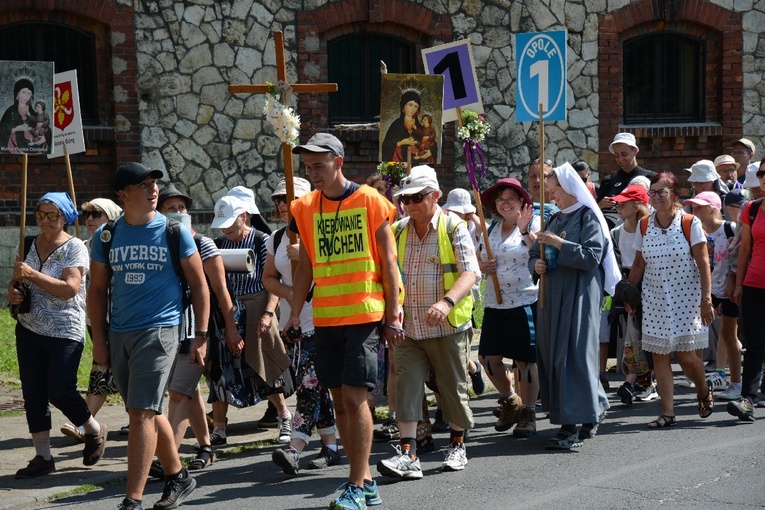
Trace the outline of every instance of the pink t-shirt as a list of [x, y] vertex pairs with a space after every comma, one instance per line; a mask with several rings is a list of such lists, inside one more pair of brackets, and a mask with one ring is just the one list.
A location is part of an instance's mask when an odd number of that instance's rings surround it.
[[740, 216], [740, 221], [750, 226], [752, 238], [752, 252], [746, 275], [743, 283], [747, 286], [758, 288], [765, 288], [765, 211], [763, 211], [762, 202], [754, 223], [754, 225], [750, 225], [749, 211], [753, 202], [751, 201], [743, 207]]

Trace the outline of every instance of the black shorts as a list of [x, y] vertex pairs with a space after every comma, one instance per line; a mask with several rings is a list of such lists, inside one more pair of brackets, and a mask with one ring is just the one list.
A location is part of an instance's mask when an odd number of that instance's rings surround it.
[[729, 299], [725, 298], [718, 298], [712, 294], [712, 302], [715, 309], [722, 303], [721, 311], [723, 316], [728, 317], [738, 318], [739, 314], [739, 310], [738, 306]]
[[377, 383], [377, 376], [378, 354], [380, 343], [380, 322], [355, 325], [323, 327], [315, 327], [316, 349], [315, 367], [318, 380], [324, 388], [337, 388], [345, 385], [362, 387], [375, 388]]
[[485, 308], [478, 353], [481, 356], [501, 356], [517, 362], [536, 363], [536, 335], [535, 326], [537, 318], [537, 303], [510, 309]]

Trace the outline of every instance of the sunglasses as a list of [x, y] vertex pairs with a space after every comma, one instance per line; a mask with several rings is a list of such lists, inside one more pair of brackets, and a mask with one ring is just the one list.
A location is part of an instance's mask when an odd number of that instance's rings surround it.
[[425, 193], [419, 193], [411, 195], [403, 195], [400, 199], [404, 205], [408, 205], [412, 202], [418, 204], [422, 202], [425, 196], [432, 194], [435, 190], [432, 190]]
[[101, 217], [104, 215], [103, 211], [98, 211], [92, 210], [94, 211], [84, 211], [81, 213], [81, 217], [86, 220], [90, 217], [97, 220], [102, 218]]
[[761, 178], [765, 176], [765, 170], [758, 170], [755, 175], [756, 175], [757, 178]]
[[272, 199], [275, 204], [277, 206], [282, 203], [287, 203], [287, 196], [285, 195], [277, 195], [279, 196], [274, 196]]
[[34, 213], [37, 220], [41, 221], [47, 217], [51, 221], [56, 221], [63, 215], [58, 212], [44, 212], [39, 210]]
[[[545, 159], [544, 162], [546, 165], [551, 166], [553, 165], [553, 161], [550, 159]], [[533, 164], [537, 164], [540, 163], [540, 158], [537, 158], [532, 161]]]

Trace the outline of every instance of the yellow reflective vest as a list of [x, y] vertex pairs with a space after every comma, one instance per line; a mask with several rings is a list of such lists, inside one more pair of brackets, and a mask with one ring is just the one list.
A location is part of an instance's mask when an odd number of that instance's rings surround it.
[[[437, 239], [439, 251], [439, 257], [443, 273], [445, 293], [451, 289], [460, 276], [452, 243], [452, 237], [459, 224], [465, 221], [458, 220], [451, 215], [442, 212], [441, 217], [438, 222], [437, 233]], [[469, 292], [466, 297], [456, 303], [448, 315], [448, 321], [453, 327], [458, 328], [471, 320], [473, 304], [473, 296]], [[403, 280], [404, 274], [402, 269], [408, 233], [408, 216], [394, 224], [392, 228], [396, 239], [399, 269]]]

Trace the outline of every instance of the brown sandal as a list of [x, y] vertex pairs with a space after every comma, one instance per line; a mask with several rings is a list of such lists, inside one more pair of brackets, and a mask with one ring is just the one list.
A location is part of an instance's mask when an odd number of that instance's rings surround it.
[[666, 415], [662, 414], [656, 419], [652, 421], [647, 424], [648, 428], [664, 428], [676, 425], [676, 417], [673, 415]]
[[713, 385], [711, 381], [707, 381], [707, 394], [702, 398], [697, 397], [698, 403], [698, 412], [699, 416], [703, 419], [708, 418], [714, 411]]

